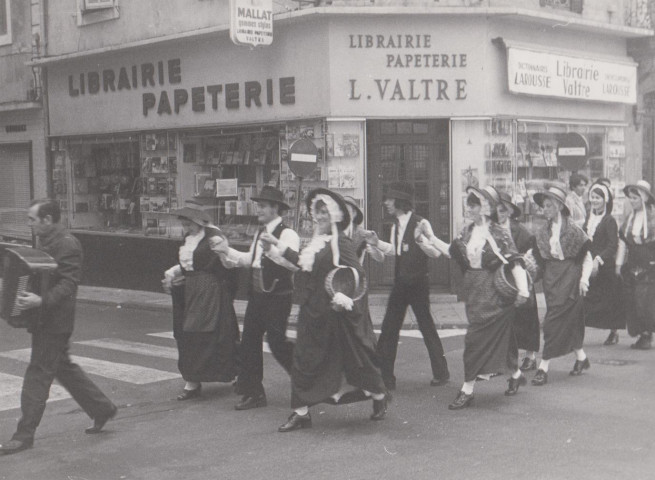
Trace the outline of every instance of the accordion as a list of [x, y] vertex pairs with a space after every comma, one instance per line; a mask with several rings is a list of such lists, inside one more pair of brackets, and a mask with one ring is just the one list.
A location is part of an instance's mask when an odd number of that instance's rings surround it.
[[0, 297], [0, 316], [13, 327], [20, 328], [28, 328], [39, 323], [42, 308], [35, 308], [23, 310], [17, 306], [17, 299], [22, 292], [30, 292], [39, 295], [47, 291], [51, 275], [57, 267], [56, 261], [49, 255], [37, 249], [26, 247], [17, 247], [15, 248], [6, 248], [4, 256], [2, 290]]

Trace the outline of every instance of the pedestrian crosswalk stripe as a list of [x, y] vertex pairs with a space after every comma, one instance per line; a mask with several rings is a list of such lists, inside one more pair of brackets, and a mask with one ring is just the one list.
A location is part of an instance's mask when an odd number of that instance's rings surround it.
[[173, 333], [172, 331], [169, 331], [165, 332], [159, 332], [146, 334], [149, 336], [161, 338], [172, 339], [174, 339]]
[[[0, 390], [0, 411], [10, 410], [20, 407], [20, 401], [23, 379], [22, 377], [6, 374], [0, 372], [0, 384], [2, 387]], [[71, 398], [67, 391], [62, 387], [58, 385], [52, 385], [48, 401], [53, 401]]]
[[102, 339], [74, 342], [77, 344], [101, 348], [147, 356], [177, 360], [178, 358], [178, 352], [176, 348], [129, 341], [121, 339], [104, 338]]
[[[76, 363], [89, 374], [97, 375], [116, 380], [141, 385], [167, 380], [179, 378], [180, 374], [134, 365], [95, 359], [85, 357], [71, 356], [71, 360]], [[0, 353], [0, 356], [3, 357], [26, 362], [30, 360], [31, 349], [21, 349]]]

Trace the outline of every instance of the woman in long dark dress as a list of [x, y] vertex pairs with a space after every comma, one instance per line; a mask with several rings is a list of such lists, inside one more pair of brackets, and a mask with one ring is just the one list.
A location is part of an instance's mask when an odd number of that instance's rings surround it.
[[613, 199], [609, 190], [605, 185], [595, 184], [590, 191], [591, 210], [585, 224], [584, 228], [588, 236], [592, 241], [590, 249], [594, 264], [589, 289], [584, 301], [585, 307], [585, 325], [589, 327], [611, 330], [603, 345], [613, 345], [618, 343], [618, 329], [624, 329], [626, 324], [622, 305], [621, 284], [620, 279], [615, 272], [615, 263], [618, 244], [618, 224], [612, 215]]
[[534, 195], [534, 200], [543, 210], [548, 223], [539, 229], [536, 235], [538, 247], [534, 253], [542, 267], [543, 275], [542, 279], [547, 308], [543, 326], [544, 347], [539, 367], [531, 383], [536, 386], [543, 386], [548, 382], [549, 360], [575, 352], [576, 360], [570, 375], [581, 375], [585, 369], [590, 368], [590, 363], [583, 349], [584, 333], [585, 333], [583, 296], [587, 294], [593, 262], [589, 252], [590, 242], [583, 230], [569, 219], [569, 211], [566, 205], [566, 192], [561, 188], [552, 185], [548, 190]]
[[[320, 403], [336, 404], [350, 402], [357, 399], [373, 399], [373, 409], [372, 420], [380, 420], [385, 416], [387, 407], [386, 391], [375, 358], [375, 339], [372, 330], [365, 328], [364, 308], [360, 300], [354, 301], [342, 293], [338, 293], [331, 297], [325, 288], [326, 277], [337, 265], [351, 267], [357, 271], [360, 279], [364, 279], [364, 271], [359, 262], [351, 241], [343, 232], [350, 223], [349, 213], [341, 196], [327, 189], [316, 189], [308, 194], [306, 201], [316, 228], [313, 238], [300, 254], [287, 250], [281, 253], [285, 258], [299, 267], [294, 281], [300, 290], [300, 311], [298, 319], [297, 336], [291, 373], [292, 387], [291, 406], [294, 410], [286, 423], [278, 429], [281, 433], [311, 426], [310, 406]], [[274, 240], [263, 234], [261, 240], [275, 244]]]
[[218, 229], [212, 225], [209, 216], [201, 210], [186, 207], [172, 213], [179, 218], [185, 233], [184, 243], [179, 250], [179, 263], [166, 271], [163, 283], [164, 289], [172, 294], [173, 300], [174, 334], [179, 352], [178, 367], [186, 383], [182, 393], [176, 398], [182, 401], [200, 396], [202, 382], [232, 382], [237, 374], [236, 356], [239, 334], [237, 319], [233, 306], [233, 300], [237, 285], [235, 274], [223, 266], [218, 255], [211, 250], [211, 242], [226, 241]]
[[[536, 370], [536, 354], [539, 350], [540, 344], [540, 328], [535, 290], [532, 289], [529, 301], [517, 308], [517, 313], [514, 325], [514, 330], [518, 349], [526, 351], [520, 369], [524, 371]], [[496, 205], [495, 215], [492, 215], [492, 219], [497, 222], [499, 226], [509, 232], [519, 253], [523, 255], [536, 249], [536, 238], [517, 220], [521, 214], [520, 208], [512, 202], [510, 195], [500, 191], [498, 195], [500, 200]]]
[[616, 264], [616, 274], [623, 274], [627, 325], [629, 334], [633, 337], [639, 335], [638, 341], [630, 346], [634, 349], [646, 350], [651, 348], [653, 332], [655, 328], [655, 199], [652, 194], [650, 184], [642, 179], [635, 184], [626, 186], [624, 190], [630, 202], [633, 211], [627, 218], [621, 228], [619, 247]]
[[[465, 337], [464, 356], [465, 381], [458, 395], [448, 408], [452, 410], [458, 410], [469, 406], [473, 400], [473, 389], [477, 379], [488, 379], [507, 370], [512, 374], [508, 381], [509, 387], [504, 394], [511, 396], [517, 393], [520, 385], [524, 385], [526, 380], [518, 366], [518, 351], [513, 330], [517, 305], [525, 303], [529, 297], [527, 275], [520, 262], [520, 258], [509, 232], [503, 229], [490, 219], [491, 205], [497, 201], [497, 192], [491, 188], [480, 190], [469, 186], [467, 202], [468, 215], [474, 221], [464, 228], [460, 236], [451, 246], [451, 256], [457, 260], [465, 274], [462, 288], [464, 293], [467, 318], [469, 323]], [[509, 300], [500, 297], [494, 285], [495, 270], [507, 267], [517, 286], [518, 296]]]

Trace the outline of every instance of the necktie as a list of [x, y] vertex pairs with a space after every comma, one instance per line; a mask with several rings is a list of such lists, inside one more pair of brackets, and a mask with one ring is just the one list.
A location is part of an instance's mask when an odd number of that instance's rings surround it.
[[260, 227], [255, 238], [255, 241], [253, 249], [253, 253], [251, 261], [251, 267], [255, 262], [256, 257], [257, 259], [257, 249], [259, 245], [259, 239], [261, 235], [265, 230], [265, 227], [261, 226], [263, 227]]
[[396, 255], [400, 255], [401, 249], [400, 245], [401, 241], [400, 234], [400, 228], [399, 219], [396, 217], [394, 221], [395, 229], [395, 251]]

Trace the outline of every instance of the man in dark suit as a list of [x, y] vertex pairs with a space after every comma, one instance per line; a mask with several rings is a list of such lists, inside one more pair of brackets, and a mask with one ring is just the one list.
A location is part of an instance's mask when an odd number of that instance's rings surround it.
[[38, 200], [33, 202], [28, 212], [29, 225], [39, 241], [38, 247], [53, 257], [57, 263], [49, 289], [40, 296], [33, 293], [23, 293], [16, 302], [21, 309], [42, 308], [40, 321], [28, 329], [32, 335], [32, 353], [30, 363], [25, 374], [21, 397], [21, 407], [22, 415], [15, 433], [10, 441], [0, 445], [0, 453], [13, 454], [32, 447], [36, 430], [43, 416], [51, 385], [55, 377], [94, 421], [93, 425], [84, 431], [89, 434], [99, 433], [108, 420], [115, 416], [117, 408], [69, 357], [69, 341], [73, 331], [77, 287], [81, 278], [82, 252], [80, 244], [60, 223], [61, 214], [58, 204], [50, 200]]
[[430, 311], [429, 286], [429, 258], [436, 258], [447, 251], [448, 245], [436, 238], [428, 221], [413, 212], [413, 188], [408, 183], [398, 183], [390, 186], [385, 196], [384, 204], [388, 211], [395, 219], [391, 232], [390, 242], [383, 242], [375, 236], [368, 237], [367, 241], [372, 247], [376, 247], [386, 255], [395, 257], [395, 274], [394, 285], [391, 291], [377, 346], [383, 379], [387, 388], [391, 390], [395, 389], [396, 381], [394, 370], [399, 335], [408, 305], [412, 308], [429, 354], [433, 376], [431, 386], [442, 386], [448, 381], [450, 376], [443, 348]]
[[288, 373], [291, 369], [293, 345], [286, 337], [287, 324], [292, 305], [293, 283], [293, 273], [297, 268], [279, 255], [277, 248], [271, 250], [270, 245], [278, 245], [283, 250], [287, 248], [297, 253], [299, 249], [299, 238], [297, 233], [283, 223], [280, 214], [290, 208], [285, 202], [283, 192], [270, 186], [264, 186], [258, 196], [250, 198], [256, 202], [259, 222], [261, 227], [248, 252], [239, 252], [228, 247], [225, 241], [213, 249], [222, 255], [222, 262], [227, 268], [242, 267], [250, 268], [248, 303], [244, 319], [243, 333], [239, 354], [242, 369], [236, 384], [236, 392], [242, 395], [241, 401], [235, 405], [235, 410], [244, 410], [266, 406], [267, 402], [263, 383], [263, 337], [266, 333], [269, 346], [275, 358]]

